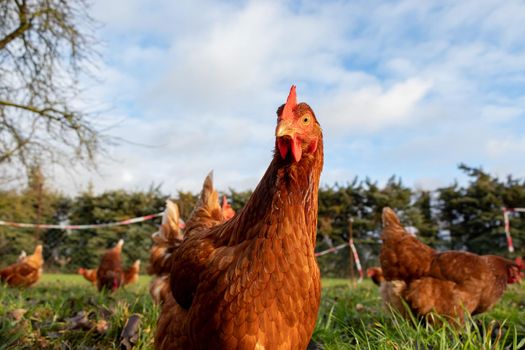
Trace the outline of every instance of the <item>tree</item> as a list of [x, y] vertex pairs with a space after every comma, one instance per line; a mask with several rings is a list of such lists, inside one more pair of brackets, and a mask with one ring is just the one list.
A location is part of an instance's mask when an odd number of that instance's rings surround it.
[[[114, 246], [119, 239], [124, 239], [125, 243], [123, 249], [123, 265], [128, 265], [137, 259], [141, 259], [144, 264], [148, 261], [151, 244], [151, 235], [158, 230], [159, 217], [157, 219], [130, 225], [72, 231], [65, 234], [65, 238], [60, 243], [59, 256], [68, 257], [72, 260], [67, 267], [71, 272], [80, 267], [90, 267], [98, 266], [102, 254], [109, 248]], [[147, 192], [133, 192], [129, 193], [123, 190], [111, 191], [97, 195], [87, 192], [80, 195], [73, 200], [69, 213], [70, 224], [95, 224], [112, 222], [164, 211], [167, 196], [161, 194], [158, 188], [151, 187]]]
[[412, 206], [406, 210], [407, 217], [409, 217], [412, 225], [418, 229], [419, 238], [423, 240], [426, 243], [435, 247], [439, 241], [438, 232], [439, 231], [437, 219], [433, 213], [433, 204], [432, 195], [431, 191], [419, 190], [414, 193], [414, 202]]
[[[26, 187], [19, 191], [0, 191], [0, 219], [9, 221], [27, 223], [52, 223], [61, 221], [57, 217], [60, 204], [67, 199], [46, 186], [45, 182], [45, 178], [37, 165], [31, 169], [28, 175]], [[62, 242], [62, 230], [39, 230], [32, 228], [18, 228], [6, 226], [0, 226], [0, 254], [5, 262], [11, 263], [15, 261], [22, 249], [28, 253], [32, 252], [36, 244], [40, 243], [44, 243], [44, 258], [47, 260], [53, 253], [52, 249]]]
[[248, 190], [250, 191], [242, 191], [240, 192], [235, 190], [231, 188], [229, 188], [229, 193], [227, 192], [221, 194], [226, 195], [227, 195], [230, 203], [233, 209], [238, 213], [245, 205], [247, 203], [253, 192], [254, 191]]
[[[17, 229], [7, 226], [0, 226], [0, 255], [2, 259], [1, 267], [14, 262], [23, 249], [28, 253], [34, 249], [35, 243], [33, 231], [29, 229]], [[12, 189], [8, 191], [0, 191], [0, 214], [2, 220], [20, 222], [30, 222], [33, 212], [33, 208], [24, 203], [24, 197]]]
[[185, 191], [178, 191], [175, 199], [173, 199], [177, 204], [179, 211], [180, 216], [183, 220], [187, 220], [192, 212], [196, 204], [198, 199], [198, 195]]
[[102, 147], [102, 135], [95, 127], [89, 113], [78, 103], [80, 92], [79, 81], [90, 74], [96, 53], [93, 49], [96, 45], [96, 40], [91, 36], [95, 23], [88, 14], [89, 6], [86, 0], [0, 0], [0, 165], [4, 170], [3, 176], [13, 176], [8, 169], [17, 169], [27, 171], [37, 159], [42, 163], [66, 164], [70, 166], [72, 162], [79, 162], [85, 165], [94, 165], [94, 156]]
[[[462, 164], [458, 167], [472, 179], [466, 187], [460, 187], [456, 184], [438, 190], [440, 220], [444, 228], [450, 232], [451, 249], [463, 249], [482, 254], [507, 254], [507, 245], [504, 232], [502, 207], [509, 207], [522, 206], [525, 201], [525, 187], [523, 181], [515, 180], [509, 177], [506, 183], [501, 181], [497, 178], [491, 176], [480, 168], [473, 168]], [[514, 220], [513, 236], [517, 250], [523, 252], [523, 243], [525, 239], [522, 220]], [[515, 219], [519, 219], [519, 213]]]

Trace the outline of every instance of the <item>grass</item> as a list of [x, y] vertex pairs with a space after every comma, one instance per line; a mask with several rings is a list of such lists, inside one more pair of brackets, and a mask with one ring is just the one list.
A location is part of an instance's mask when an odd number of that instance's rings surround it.
[[[78, 275], [44, 274], [39, 284], [27, 289], [15, 289], [0, 285], [0, 298], [3, 302], [0, 306], [0, 350], [9, 349], [106, 349], [119, 348], [121, 330], [129, 316], [135, 313], [141, 316], [140, 334], [134, 349], [151, 349], [158, 310], [153, 304], [148, 292], [149, 277], [141, 277], [138, 283], [119, 290], [113, 294], [98, 293], [95, 287]], [[77, 323], [73, 318], [83, 311], [89, 326]], [[107, 329], [98, 331], [94, 325], [103, 325], [106, 321]], [[17, 310], [22, 310], [23, 315], [19, 320], [16, 316]]]
[[[135, 284], [110, 295], [98, 293], [94, 287], [77, 275], [45, 274], [37, 285], [28, 289], [12, 289], [0, 285], [0, 349], [106, 349], [119, 348], [121, 330], [131, 314], [139, 314], [141, 318], [139, 336], [134, 349], [151, 349], [158, 309], [152, 302], [148, 293], [149, 278], [144, 276]], [[525, 349], [525, 286], [510, 285], [501, 302], [490, 312], [468, 321], [465, 327], [460, 331], [445, 324], [434, 328], [413, 320], [406, 320], [382, 309], [377, 287], [367, 281], [355, 287], [343, 279], [324, 279], [321, 307], [311, 346], [318, 349], [518, 349]], [[80, 327], [73, 320], [82, 311], [88, 326]], [[107, 324], [107, 329], [97, 330], [96, 325]]]
[[382, 308], [377, 287], [367, 280], [356, 288], [348, 284], [324, 288], [320, 312], [313, 338], [323, 349], [458, 349], [525, 349], [525, 285], [511, 285], [502, 299], [490, 312], [468, 319], [464, 327], [460, 329], [455, 328], [445, 321], [441, 325], [432, 327], [421, 321], [405, 319], [398, 314], [387, 312]]

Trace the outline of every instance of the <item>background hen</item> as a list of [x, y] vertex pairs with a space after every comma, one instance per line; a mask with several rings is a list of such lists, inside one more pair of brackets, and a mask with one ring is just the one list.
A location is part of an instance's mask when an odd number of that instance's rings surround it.
[[0, 271], [0, 279], [5, 282], [10, 286], [17, 287], [28, 287], [38, 282], [42, 274], [43, 266], [43, 258], [42, 253], [43, 249], [42, 245], [37, 245], [32, 255], [27, 256], [15, 263], [1, 270]]
[[380, 286], [383, 281], [384, 283], [385, 279], [384, 278], [382, 269], [379, 267], [371, 267], [367, 269], [367, 275], [373, 282], [375, 284], [378, 286]]
[[124, 242], [121, 238], [118, 242], [116, 246], [108, 250], [102, 257], [97, 272], [97, 287], [100, 292], [103, 289], [114, 291], [120, 287], [123, 281], [123, 274], [121, 260], [121, 253]]
[[97, 273], [98, 269], [97, 268], [93, 269], [87, 269], [80, 267], [77, 272], [81, 275], [88, 281], [96, 285], [97, 281]]
[[508, 283], [513, 283], [517, 281], [518, 270], [513, 262], [498, 256], [488, 255], [481, 256], [467, 252], [455, 251], [437, 252], [406, 232], [396, 215], [390, 208], [384, 208], [383, 213], [383, 230], [382, 237], [383, 243], [380, 255], [381, 265], [385, 279], [389, 281], [401, 281], [405, 283], [402, 290], [396, 291], [396, 296], [402, 298], [417, 315], [423, 316], [433, 311], [439, 314], [456, 318], [462, 314], [464, 310], [472, 314], [478, 314], [491, 308], [500, 298], [505, 290]]
[[163, 304], [154, 343], [158, 349], [305, 349], [315, 326], [320, 296], [320, 276], [314, 253], [316, 234], [319, 178], [323, 163], [322, 132], [309, 105], [296, 103], [295, 87], [291, 88], [286, 104], [279, 108], [274, 157], [264, 176], [243, 209], [228, 221], [224, 221], [216, 192], [210, 180], [206, 180], [198, 205], [187, 222], [184, 240], [171, 256], [171, 294]]

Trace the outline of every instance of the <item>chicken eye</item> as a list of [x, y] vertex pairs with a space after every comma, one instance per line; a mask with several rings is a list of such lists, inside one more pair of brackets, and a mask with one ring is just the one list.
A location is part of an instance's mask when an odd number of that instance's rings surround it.
[[302, 121], [303, 125], [308, 125], [310, 122], [310, 117], [309, 115], [305, 115], [302, 117]]

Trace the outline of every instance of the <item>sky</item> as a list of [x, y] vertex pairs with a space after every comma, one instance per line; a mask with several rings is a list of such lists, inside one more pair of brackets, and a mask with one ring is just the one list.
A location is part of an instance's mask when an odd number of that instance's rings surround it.
[[101, 24], [99, 31], [101, 60], [98, 70], [100, 81], [90, 86], [88, 93], [95, 107], [99, 107], [106, 133], [120, 142], [109, 147], [106, 156], [99, 158], [100, 167], [97, 173], [80, 170], [74, 175], [57, 172], [55, 179], [68, 192], [83, 191], [90, 182], [97, 192], [114, 189], [147, 190], [152, 184], [161, 185], [163, 193], [174, 193], [178, 190], [198, 191], [206, 174], [213, 169], [217, 188], [243, 190], [255, 187], [271, 160], [275, 139], [276, 108], [285, 101], [291, 84], [297, 84], [298, 101], [308, 102], [324, 130], [325, 164], [321, 179], [324, 185], [343, 184], [356, 177], [377, 180], [381, 184], [394, 174], [401, 177], [406, 185], [428, 190], [466, 180], [456, 166], [461, 163], [478, 166], [495, 175], [525, 176], [525, 3], [521, 1], [418, 1], [308, 1], [116, 0], [95, 0], [91, 13]]

